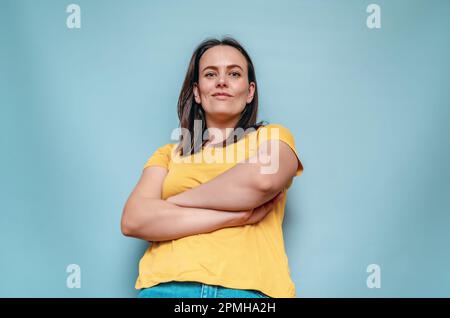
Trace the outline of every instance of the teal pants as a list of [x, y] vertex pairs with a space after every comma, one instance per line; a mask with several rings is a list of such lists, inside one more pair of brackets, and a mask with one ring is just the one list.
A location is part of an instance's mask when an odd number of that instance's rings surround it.
[[270, 297], [257, 290], [248, 290], [228, 288], [216, 285], [209, 285], [197, 282], [182, 282], [172, 281], [170, 282], [163, 283], [147, 288], [141, 289], [138, 295], [138, 298], [270, 298]]

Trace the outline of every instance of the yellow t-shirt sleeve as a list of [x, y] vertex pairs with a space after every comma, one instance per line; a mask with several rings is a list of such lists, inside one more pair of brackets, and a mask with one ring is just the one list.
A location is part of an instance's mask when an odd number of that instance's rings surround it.
[[298, 161], [298, 165], [296, 173], [296, 176], [300, 176], [303, 171], [303, 166], [300, 160], [300, 157], [296, 149], [295, 144], [294, 137], [288, 128], [278, 124], [269, 124], [259, 129], [258, 138], [258, 148], [264, 142], [271, 140], [278, 140], [282, 141], [288, 145], [292, 149], [296, 156]]
[[172, 144], [166, 144], [166, 145], [159, 147], [148, 159], [144, 165], [143, 168], [144, 169], [150, 166], [158, 166], [163, 167], [168, 169], [171, 158]]

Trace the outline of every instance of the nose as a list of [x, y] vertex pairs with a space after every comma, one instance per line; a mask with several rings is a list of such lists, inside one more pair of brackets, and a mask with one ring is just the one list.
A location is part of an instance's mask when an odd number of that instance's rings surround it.
[[222, 75], [224, 74], [217, 76], [217, 85], [215, 86], [220, 87], [227, 87], [226, 75]]

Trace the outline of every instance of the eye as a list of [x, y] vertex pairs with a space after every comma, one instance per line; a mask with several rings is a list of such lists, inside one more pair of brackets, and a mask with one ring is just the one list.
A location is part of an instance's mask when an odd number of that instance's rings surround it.
[[210, 77], [211, 74], [211, 76], [216, 74], [213, 74], [215, 73], [210, 72], [208, 73], [207, 74], [206, 72], [205, 77]]
[[233, 77], [239, 77], [240, 75], [240, 73], [238, 72], [231, 72], [230, 75], [231, 73]]

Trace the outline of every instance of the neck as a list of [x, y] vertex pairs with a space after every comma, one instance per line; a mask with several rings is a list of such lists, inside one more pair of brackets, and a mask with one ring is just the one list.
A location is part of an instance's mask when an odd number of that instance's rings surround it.
[[239, 117], [231, 119], [227, 121], [218, 121], [207, 117], [206, 120], [206, 125], [208, 129], [209, 135], [209, 140], [206, 144], [215, 144], [222, 143], [232, 132], [239, 120]]

